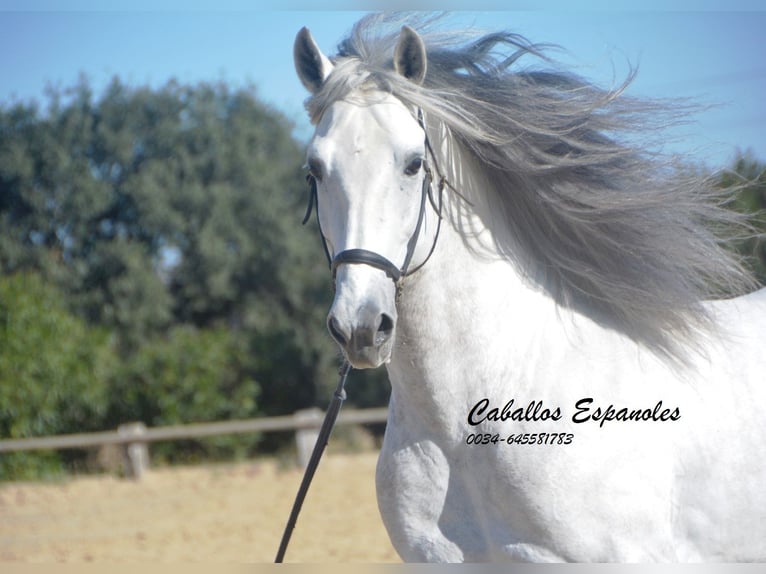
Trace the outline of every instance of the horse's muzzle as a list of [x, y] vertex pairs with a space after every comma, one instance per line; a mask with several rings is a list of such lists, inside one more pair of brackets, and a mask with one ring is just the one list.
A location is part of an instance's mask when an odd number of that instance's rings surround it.
[[360, 308], [354, 317], [345, 320], [337, 315], [331, 310], [327, 320], [328, 329], [332, 337], [341, 348], [344, 354], [353, 367], [357, 369], [374, 368], [388, 361], [391, 356], [396, 318], [375, 308], [370, 303]]

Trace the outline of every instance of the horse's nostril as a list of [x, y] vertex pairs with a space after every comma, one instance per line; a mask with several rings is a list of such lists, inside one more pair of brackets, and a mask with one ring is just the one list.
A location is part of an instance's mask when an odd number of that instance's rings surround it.
[[387, 314], [382, 314], [380, 323], [378, 329], [378, 333], [390, 334], [393, 331], [394, 327], [393, 319]]
[[336, 342], [342, 346], [346, 346], [348, 339], [341, 329], [340, 325], [335, 317], [330, 317], [328, 320], [328, 329], [331, 335]]
[[393, 319], [388, 314], [382, 314], [380, 317], [380, 322], [374, 338], [375, 344], [379, 346], [382, 345], [390, 339], [393, 333], [394, 325]]

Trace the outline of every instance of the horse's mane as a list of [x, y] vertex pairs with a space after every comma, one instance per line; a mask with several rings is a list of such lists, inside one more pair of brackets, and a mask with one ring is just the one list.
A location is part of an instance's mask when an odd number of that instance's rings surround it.
[[[721, 206], [724, 199], [711, 178], [672, 168], [628, 136], [661, 127], [687, 113], [677, 106], [629, 97], [622, 93], [634, 74], [615, 90], [603, 90], [574, 75], [558, 71], [540, 47], [513, 33], [444, 32], [434, 18], [371, 15], [359, 21], [339, 48], [334, 71], [319, 92], [307, 100], [307, 109], [315, 123], [332, 102], [371, 89], [383, 90], [424, 111], [432, 134], [448, 133], [454, 152], [445, 161], [459, 161], [482, 172], [483, 190], [471, 190], [472, 195], [484, 194], [501, 220], [488, 223], [510, 229], [508, 234], [497, 234], [499, 249], [563, 305], [578, 308], [667, 356], [683, 358], [683, 342], [692, 342], [696, 332], [713, 324], [700, 301], [742, 293], [751, 287], [751, 280], [736, 257], [722, 246], [733, 227], [740, 223], [733, 212]], [[392, 57], [402, 23], [415, 28], [425, 40], [428, 52], [427, 75], [420, 87], [393, 72]], [[536, 58], [545, 68], [523, 68], [519, 61], [524, 56]]]

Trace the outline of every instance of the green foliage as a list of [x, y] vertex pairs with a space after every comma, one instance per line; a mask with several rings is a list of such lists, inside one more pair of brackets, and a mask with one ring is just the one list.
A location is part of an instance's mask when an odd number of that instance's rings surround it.
[[179, 321], [204, 327], [220, 321], [239, 321], [254, 298], [273, 312], [273, 303], [288, 312], [306, 308], [305, 299], [314, 295], [304, 273], [316, 272], [320, 263], [318, 246], [289, 237], [295, 233], [304, 192], [301, 175], [302, 151], [290, 135], [291, 126], [283, 117], [258, 102], [252, 90], [229, 91], [224, 85], [181, 86], [173, 81], [160, 90], [130, 89], [115, 79], [100, 100], [96, 102], [85, 80], [64, 94], [51, 93], [48, 114], [42, 118], [34, 105], [19, 105], [0, 113], [0, 223], [3, 229], [0, 265], [4, 273], [27, 267], [37, 269], [64, 288], [76, 309], [93, 322], [114, 328], [129, 347]]
[[0, 274], [31, 268], [62, 289], [68, 306], [91, 323], [113, 330], [123, 355], [128, 356], [145, 341], [183, 323], [202, 328], [225, 326], [238, 330], [254, 352], [275, 350], [279, 360], [257, 356], [249, 366], [268, 397], [280, 395], [283, 388], [294, 389], [297, 403], [269, 406], [275, 412], [287, 412], [316, 402], [315, 381], [324, 380], [334, 372], [334, 350], [324, 330], [324, 317], [331, 293], [322, 252], [315, 234], [299, 225], [306, 190], [301, 171], [303, 151], [290, 135], [291, 125], [286, 119], [257, 100], [253, 88], [231, 91], [223, 84], [186, 86], [171, 82], [159, 90], [126, 87], [116, 78], [98, 101], [84, 79], [70, 90], [51, 92], [44, 116], [35, 104], [19, 104], [0, 111]]
[[[113, 365], [108, 340], [100, 330], [91, 329], [65, 309], [59, 292], [34, 275], [17, 274], [12, 276], [0, 278], [0, 438], [18, 438], [95, 430], [105, 414], [107, 406], [106, 375]], [[0, 479], [10, 476], [20, 478], [60, 472], [62, 459], [54, 453], [38, 454], [18, 453], [0, 456]]]
[[766, 285], [766, 165], [758, 161], [748, 154], [744, 154], [736, 159], [731, 169], [721, 176], [720, 186], [726, 188], [733, 188], [737, 190], [736, 198], [731, 207], [737, 211], [749, 215], [749, 221], [753, 228], [753, 234], [739, 241], [733, 246], [753, 271], [757, 281], [762, 285]]
[[[128, 87], [116, 79], [96, 98], [85, 78], [68, 90], [51, 90], [44, 106], [26, 102], [0, 107], [0, 276], [22, 277], [56, 291], [54, 314], [67, 334], [45, 353], [59, 349], [58, 358], [37, 362], [33, 342], [10, 348], [5, 354], [27, 352], [14, 360], [13, 389], [0, 389], [4, 421], [0, 436], [10, 436], [10, 424], [29, 435], [117, 428], [120, 423], [140, 420], [149, 425], [291, 413], [308, 406], [326, 407], [336, 380], [338, 354], [323, 325], [333, 292], [315, 224], [300, 227], [307, 191], [302, 172], [303, 147], [291, 137], [291, 122], [259, 101], [253, 88], [232, 90], [222, 84], [182, 85], [173, 81], [158, 89]], [[254, 448], [257, 436], [199, 443], [158, 445], [152, 452], [169, 460], [243, 453]], [[381, 373], [356, 373], [349, 390], [349, 403], [365, 406], [386, 404], [389, 389]], [[41, 297], [39, 306], [28, 312], [44, 322], [28, 331], [28, 337], [45, 328], [46, 299]], [[60, 388], [76, 395], [75, 399], [57, 402], [47, 395]], [[63, 387], [38, 382], [55, 376], [68, 381]], [[269, 437], [258, 448], [274, 449], [282, 439]], [[6, 338], [18, 337], [19, 323], [6, 328]], [[44, 460], [31, 453], [28, 460]]]
[[[258, 415], [257, 401], [259, 390], [257, 383], [243, 375], [245, 358], [244, 350], [230, 331], [219, 329], [200, 330], [192, 327], [181, 326], [173, 329], [164, 337], [149, 341], [138, 349], [112, 376], [109, 421], [113, 428], [124, 422], [141, 421], [150, 426], [163, 426], [199, 422], [250, 418]], [[188, 459], [194, 456], [217, 457], [240, 456], [255, 445], [258, 437], [227, 437], [200, 443], [187, 443], [183, 449], [173, 444], [157, 444], [152, 447], [153, 456], [170, 460]]]

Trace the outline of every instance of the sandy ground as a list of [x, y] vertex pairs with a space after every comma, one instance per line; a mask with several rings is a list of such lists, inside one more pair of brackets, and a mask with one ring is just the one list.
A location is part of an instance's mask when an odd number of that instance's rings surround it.
[[[57, 484], [0, 483], [0, 562], [188, 562], [272, 562], [302, 475], [300, 468], [280, 469], [274, 460], [267, 459], [234, 465], [154, 469], [140, 482], [106, 476], [74, 478]], [[375, 497], [374, 476], [377, 452], [350, 455], [330, 454], [321, 462], [286, 554], [285, 562], [399, 562], [381, 522]]]

